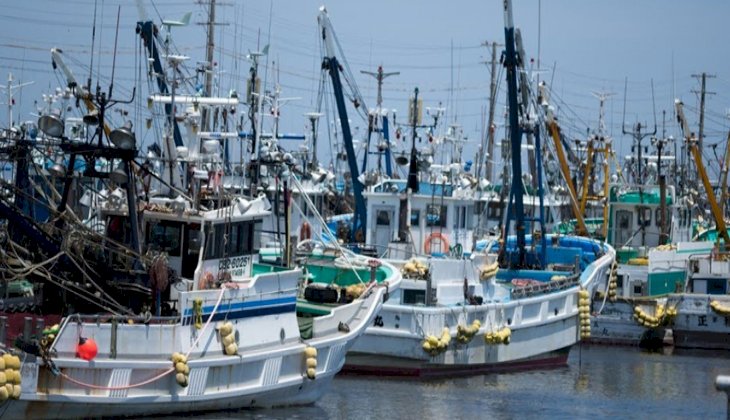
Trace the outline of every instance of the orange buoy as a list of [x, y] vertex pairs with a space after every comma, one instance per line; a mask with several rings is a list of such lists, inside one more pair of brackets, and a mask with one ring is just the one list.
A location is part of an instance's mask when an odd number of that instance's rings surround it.
[[442, 252], [444, 254], [448, 253], [450, 248], [448, 240], [444, 234], [438, 232], [434, 232], [427, 236], [424, 242], [423, 249], [424, 253], [428, 255], [432, 253], [432, 242], [437, 239], [440, 241]]
[[98, 347], [96, 343], [93, 339], [89, 338], [79, 337], [79, 343], [77, 346], [77, 354], [81, 359], [89, 361], [94, 359], [98, 353]]

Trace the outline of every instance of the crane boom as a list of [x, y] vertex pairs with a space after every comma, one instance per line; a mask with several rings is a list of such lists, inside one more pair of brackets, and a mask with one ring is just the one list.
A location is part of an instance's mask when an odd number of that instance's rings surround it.
[[331, 80], [342, 131], [343, 142], [345, 147], [354, 195], [355, 207], [350, 234], [351, 240], [359, 241], [359, 234], [364, 240], [366, 229], [366, 209], [363, 193], [364, 187], [359, 178], [359, 173], [349, 121], [340, 76], [340, 65], [335, 54], [334, 41], [334, 32], [325, 8], [321, 7], [318, 19], [325, 48], [325, 56], [322, 63], [322, 69], [328, 71]]
[[571, 206], [577, 222], [576, 231], [577, 235], [587, 235], [588, 232], [583, 215], [578, 203], [576, 190], [571, 180], [569, 166], [563, 148], [562, 142], [560, 138], [559, 129], [557, 122], [554, 117], [553, 112], [547, 104], [547, 92], [544, 85], [540, 85], [540, 94], [542, 98], [546, 114], [546, 123], [547, 127], [555, 146], [561, 172], [569, 190]]
[[[78, 83], [70, 68], [65, 63], [62, 56], [62, 50], [53, 47], [51, 50], [52, 61], [54, 68], [59, 67], [66, 77], [67, 86], [76, 88], [78, 97], [84, 102], [87, 109], [90, 113], [97, 110], [96, 105], [92, 102], [90, 93], [87, 88]], [[105, 120], [104, 122], [103, 128], [106, 135], [109, 136], [111, 131]]]
[[698, 140], [691, 135], [683, 110], [683, 104], [680, 100], [675, 100], [675, 105], [677, 113], [677, 118], [689, 147], [692, 155], [695, 161], [696, 168], [699, 176], [705, 188], [707, 194], [707, 198], [716, 224], [716, 229], [719, 237], [723, 239], [726, 246], [730, 245], [730, 235], [728, 235], [727, 229], [722, 211], [717, 202], [714, 191], [708, 177], [706, 170], [704, 166], [698, 146]]

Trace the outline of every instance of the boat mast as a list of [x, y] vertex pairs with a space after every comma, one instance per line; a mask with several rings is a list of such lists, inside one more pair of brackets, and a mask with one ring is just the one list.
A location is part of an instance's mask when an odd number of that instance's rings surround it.
[[[204, 24], [207, 26], [206, 49], [206, 61], [204, 69], [205, 75], [204, 96], [212, 96], [213, 74], [213, 64], [215, 44], [214, 36], [215, 20], [215, 14], [216, 0], [209, 0], [209, 6], [208, 21]], [[202, 131], [210, 131], [209, 112], [208, 108], [203, 108], [201, 112], [201, 125]]]
[[13, 91], [15, 90], [34, 83], [33, 81], [14, 85], [11, 83], [14, 81], [12, 73], [9, 73], [8, 76], [7, 86], [5, 88], [7, 92], [8, 119], [8, 130], [12, 129], [13, 125], [13, 117], [12, 108], [14, 105]]
[[[342, 132], [343, 143], [345, 147], [354, 195], [355, 207], [350, 235], [351, 240], [357, 241], [360, 235], [364, 240], [366, 230], [366, 209], [363, 194], [364, 185], [359, 179], [359, 174], [354, 147], [345, 101], [342, 82], [340, 76], [341, 66], [335, 54], [334, 39], [334, 33], [326, 9], [321, 7], [318, 19], [325, 48], [325, 56], [322, 63], [322, 69], [327, 71], [330, 75]], [[357, 103], [357, 107], [365, 104]]]
[[[491, 182], [494, 182], [493, 175], [494, 150], [495, 136], [494, 116], [495, 112], [497, 90], [496, 83], [496, 66], [497, 62], [496, 55], [496, 50], [499, 45], [495, 42], [492, 42], [491, 47], [491, 59], [490, 63], [491, 67], [490, 84], [489, 114], [488, 118], [487, 135], [487, 157], [485, 178]], [[477, 176], [481, 176], [480, 172]]]
[[[384, 72], [381, 64], [375, 72], [361, 70], [362, 74], [370, 75], [376, 79], [377, 83], [377, 102], [375, 112], [371, 114], [368, 133], [368, 151], [371, 131], [377, 131], [380, 133], [378, 137], [377, 147], [380, 152], [381, 144], [383, 140], [387, 141], [384, 150], [386, 166], [386, 173], [388, 177], [392, 177], [390, 145], [388, 129], [387, 117], [382, 114], [382, 87], [384, 79], [391, 76], [399, 75], [401, 72]], [[368, 154], [366, 150], [363, 166], [363, 173], [366, 169]], [[381, 160], [379, 156], [378, 161], [379, 170]]]
[[512, 168], [512, 177], [506, 227], [503, 232], [503, 242], [499, 257], [503, 257], [507, 242], [509, 230], [510, 219], [514, 218], [516, 238], [517, 260], [517, 266], [524, 266], [526, 262], [526, 254], [525, 247], [526, 243], [525, 230], [524, 203], [523, 204], [524, 188], [522, 181], [522, 163], [521, 148], [522, 130], [519, 124], [518, 115], [517, 80], [517, 53], [515, 47], [515, 38], [511, 0], [504, 0], [505, 38], [504, 67], [505, 65], [508, 94], [508, 103]]

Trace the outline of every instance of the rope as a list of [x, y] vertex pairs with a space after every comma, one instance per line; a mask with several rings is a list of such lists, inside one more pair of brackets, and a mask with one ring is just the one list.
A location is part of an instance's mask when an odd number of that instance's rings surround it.
[[[107, 386], [85, 383], [72, 378], [63, 372], [59, 371], [60, 376], [79, 386], [100, 390], [106, 390], [110, 391], [131, 389], [146, 385], [158, 380], [176, 370], [174, 366], [151, 378], [141, 382], [133, 384], [121, 386]], [[226, 288], [223, 286], [216, 303], [208, 319], [203, 327], [203, 331], [198, 336], [193, 344], [185, 355], [186, 359], [193, 350], [198, 344], [203, 335], [202, 333], [208, 328], [222, 300]]]
[[194, 325], [195, 329], [201, 329], [203, 325], [202, 320], [202, 299], [195, 299], [193, 302]]
[[[606, 283], [606, 289], [604, 293], [604, 297], [600, 308], [597, 313], [597, 316], [601, 314], [605, 306], [608, 297], [610, 286], [610, 280], [611, 282], [610, 278]], [[609, 270], [612, 270], [612, 267], [610, 267]]]

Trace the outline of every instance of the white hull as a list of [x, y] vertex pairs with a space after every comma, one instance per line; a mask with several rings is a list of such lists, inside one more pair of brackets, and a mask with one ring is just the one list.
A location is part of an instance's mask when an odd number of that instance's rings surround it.
[[678, 314], [675, 320], [673, 330], [675, 347], [680, 348], [721, 349], [730, 350], [730, 319], [715, 312], [710, 306], [711, 301], [717, 301], [726, 306], [730, 306], [730, 296], [725, 295], [687, 294], [671, 294], [668, 299], [673, 302], [678, 302]]
[[[655, 306], [658, 301], [639, 301], [635, 302], [620, 299], [615, 302], [606, 302], [600, 314], [591, 315], [591, 337], [588, 341], [592, 343], [601, 344], [639, 346], [647, 346], [672, 345], [672, 329], [667, 327], [648, 328], [638, 324], [634, 317], [634, 305], [649, 306]], [[603, 300], [594, 300], [593, 309], [600, 308], [603, 304]]]
[[[385, 304], [374, 326], [368, 327], [364, 336], [356, 342], [344, 371], [363, 373], [422, 376], [431, 374], [474, 373], [481, 371], [500, 370], [500, 366], [511, 366], [517, 369], [567, 363], [567, 350], [579, 340], [579, 323], [578, 296], [579, 288], [593, 289], [600, 278], [606, 276], [614, 257], [614, 250], [609, 247], [608, 252], [591, 264], [580, 277], [580, 287], [575, 285], [565, 289], [512, 300], [501, 299], [476, 305], [420, 306], [394, 302]], [[454, 339], [444, 352], [433, 357], [422, 349], [424, 338], [429, 335], [439, 334], [446, 326], [452, 338], [457, 338], [457, 325], [470, 326], [474, 320], [480, 320], [481, 327], [468, 343], [461, 343]], [[509, 344], [490, 344], [485, 341], [484, 334], [507, 326], [512, 331]]]
[[[417, 324], [434, 326], [433, 331], [439, 331], [443, 325], [469, 325], [473, 319], [487, 319], [486, 325], [499, 318], [503, 308], [467, 308], [467, 313], [431, 308], [427, 311], [411, 311], [398, 305], [385, 305], [380, 315], [385, 325], [381, 327], [369, 327], [365, 336], [356, 342], [348, 357], [345, 371], [359, 373], [383, 373], [400, 376], [423, 376], [498, 370], [500, 365], [513, 364], [515, 368], [565, 363], [567, 359], [567, 349], [577, 341], [578, 330], [576, 291], [567, 291], [547, 305], [537, 301], [532, 305], [505, 308], [505, 321], [512, 316], [510, 345], [497, 345], [484, 343], [483, 334], [489, 328], [484, 328], [466, 344], [453, 342], [449, 349], [434, 358], [422, 350], [423, 336], [414, 332]], [[538, 312], [533, 319], [521, 319], [521, 315], [533, 310]], [[393, 328], [398, 323], [406, 326], [410, 323], [415, 327], [410, 331]], [[558, 309], [558, 315], [547, 311], [547, 306]]]
[[[5, 418], [69, 418], [171, 414], [180, 412], [226, 410], [253, 407], [268, 407], [314, 403], [322, 394], [334, 376], [343, 367], [345, 355], [354, 342], [372, 322], [382, 305], [387, 288], [377, 286], [365, 297], [331, 309], [330, 314], [313, 318], [312, 338], [305, 340], [300, 337], [294, 306], [294, 290], [285, 286], [295, 286], [300, 272], [287, 279], [285, 273], [268, 275], [268, 285], [286, 292], [265, 292], [266, 285], [250, 284], [247, 289], [203, 290], [181, 302], [181, 307], [188, 308], [193, 298], [203, 298], [204, 318], [214, 313], [214, 322], [222, 317], [233, 321], [239, 354], [230, 356], [224, 354], [220, 336], [214, 328], [215, 322], [196, 330], [187, 310], [177, 323], [141, 324], [129, 325], [120, 321], [115, 340], [111, 322], [84, 322], [81, 327], [84, 337], [94, 337], [100, 352], [91, 362], [75, 357], [75, 345], [79, 335], [76, 321], [65, 321], [54, 344], [57, 354], [51, 361], [62, 374], [56, 377], [36, 356], [22, 355], [22, 392], [19, 400], [8, 400], [3, 408]], [[189, 374], [187, 388], [177, 384], [170, 357], [174, 351], [188, 352]], [[307, 347], [317, 348], [315, 379], [307, 378], [307, 360], [304, 355]], [[224, 293], [219, 310], [209, 310], [220, 294]], [[257, 299], [262, 299], [267, 305], [246, 306]], [[285, 309], [276, 309], [278, 301], [285, 301]], [[247, 316], [246, 311], [257, 312]]]

